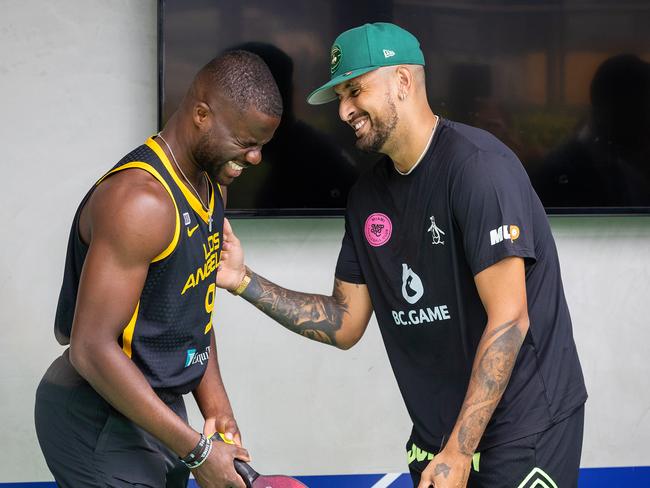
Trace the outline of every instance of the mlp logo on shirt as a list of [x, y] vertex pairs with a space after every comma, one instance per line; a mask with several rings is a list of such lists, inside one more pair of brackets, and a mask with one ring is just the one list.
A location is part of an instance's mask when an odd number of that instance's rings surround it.
[[519, 238], [520, 234], [520, 230], [518, 226], [514, 225], [503, 225], [495, 229], [490, 231], [490, 241], [492, 246], [501, 242], [508, 238], [512, 243]]

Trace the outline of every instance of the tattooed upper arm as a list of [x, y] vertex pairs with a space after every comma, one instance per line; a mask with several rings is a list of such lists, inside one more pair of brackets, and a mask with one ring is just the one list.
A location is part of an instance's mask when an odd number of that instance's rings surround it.
[[333, 293], [333, 298], [340, 304], [345, 307], [346, 313], [343, 319], [343, 324], [341, 332], [337, 336], [339, 339], [339, 347], [346, 349], [350, 348], [359, 341], [365, 331], [373, 311], [369, 293], [366, 285], [347, 282], [335, 278]]

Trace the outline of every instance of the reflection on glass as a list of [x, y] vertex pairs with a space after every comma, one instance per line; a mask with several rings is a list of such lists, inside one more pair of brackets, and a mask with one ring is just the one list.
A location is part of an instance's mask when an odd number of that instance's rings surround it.
[[598, 206], [639, 206], [648, 205], [650, 182], [650, 91], [650, 64], [633, 55], [619, 55], [608, 59], [599, 66], [591, 83], [590, 96], [591, 105], [588, 117], [579, 124], [569, 140], [549, 153], [537, 179], [540, 194], [549, 205], [585, 206], [593, 202]]
[[427, 82], [433, 110], [442, 116], [487, 129], [518, 153], [546, 207], [650, 207], [649, 105], [647, 63], [650, 59], [650, 4], [644, 0], [453, 0], [380, 0], [370, 1], [314, 0], [306, 3], [295, 0], [166, 0], [163, 27], [165, 50], [164, 116], [173, 111], [194, 72], [208, 59], [230, 46], [255, 41], [279, 50], [293, 65], [293, 75], [288, 77], [287, 106], [291, 109], [275, 144], [265, 150], [264, 163], [244, 176], [231, 190], [230, 208], [326, 208], [343, 205], [352, 178], [375, 162], [376, 156], [363, 154], [354, 147], [353, 135], [338, 119], [336, 103], [312, 108], [304, 101], [308, 93], [327, 79], [330, 43], [343, 30], [366, 22], [391, 21], [405, 27], [419, 38], [427, 61]]
[[234, 182], [229, 193], [229, 206], [236, 208], [292, 208], [298, 201], [303, 208], [343, 208], [346, 204], [346, 195], [358, 175], [356, 164], [346, 151], [329, 136], [315, 129], [306, 123], [296, 118], [293, 102], [293, 61], [286, 53], [271, 44], [256, 42], [235, 45], [232, 49], [243, 49], [259, 55], [269, 67], [280, 90], [283, 101], [283, 116], [274, 137], [263, 149], [263, 164], [255, 178], [244, 178]]

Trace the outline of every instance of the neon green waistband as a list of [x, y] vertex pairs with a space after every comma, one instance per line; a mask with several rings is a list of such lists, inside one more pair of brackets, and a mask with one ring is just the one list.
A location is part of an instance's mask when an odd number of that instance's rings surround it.
[[[430, 461], [434, 459], [435, 455], [420, 448], [414, 443], [412, 443], [411, 448], [407, 452], [407, 462], [410, 466], [410, 464], [415, 461], [421, 462], [426, 460]], [[475, 452], [472, 458], [472, 466], [475, 472], [479, 472], [480, 452]]]

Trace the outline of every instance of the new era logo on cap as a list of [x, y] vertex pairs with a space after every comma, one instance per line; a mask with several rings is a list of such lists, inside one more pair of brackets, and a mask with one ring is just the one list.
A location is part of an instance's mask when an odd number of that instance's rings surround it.
[[385, 58], [389, 58], [390, 57], [395, 56], [395, 52], [391, 50], [383, 49], [383, 53]]

